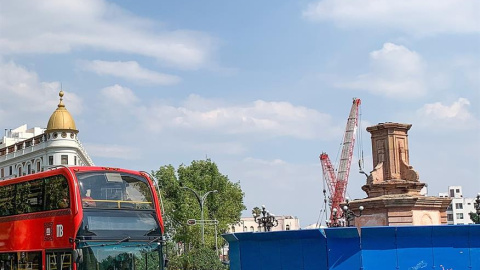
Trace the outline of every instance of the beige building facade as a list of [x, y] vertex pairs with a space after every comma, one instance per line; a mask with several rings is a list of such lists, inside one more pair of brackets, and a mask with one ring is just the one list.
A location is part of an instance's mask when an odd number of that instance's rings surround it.
[[[229, 230], [230, 233], [237, 232], [263, 232], [264, 228], [262, 227], [255, 221], [253, 217], [242, 217], [239, 223], [232, 225]], [[297, 230], [301, 229], [299, 219], [293, 216], [274, 216], [278, 222], [277, 226], [271, 228], [271, 231], [278, 231]]]

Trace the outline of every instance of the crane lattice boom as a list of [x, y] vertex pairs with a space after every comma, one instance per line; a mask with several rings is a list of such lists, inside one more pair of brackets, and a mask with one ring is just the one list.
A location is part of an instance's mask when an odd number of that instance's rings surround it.
[[354, 97], [353, 102], [347, 122], [345, 133], [343, 138], [342, 149], [338, 168], [336, 175], [334, 169], [328, 156], [325, 152], [320, 155], [320, 160], [322, 167], [324, 179], [327, 184], [331, 199], [330, 220], [333, 220], [333, 209], [337, 209], [338, 214], [342, 214], [342, 210], [340, 204], [345, 201], [345, 197], [348, 180], [355, 142], [356, 130], [358, 126], [359, 107], [361, 103], [360, 99]]

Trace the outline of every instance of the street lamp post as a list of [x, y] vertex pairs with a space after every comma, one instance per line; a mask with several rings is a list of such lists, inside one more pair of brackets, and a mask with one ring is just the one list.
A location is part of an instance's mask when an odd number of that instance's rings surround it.
[[201, 212], [201, 216], [202, 238], [202, 245], [204, 245], [204, 213], [203, 209], [204, 207], [204, 203], [206, 198], [210, 193], [214, 193], [218, 192], [217, 190], [213, 190], [209, 191], [202, 195], [199, 195], [196, 191], [191, 188], [185, 186], [181, 186], [181, 188], [186, 189], [192, 192], [196, 197], [199, 203]]
[[335, 207], [332, 211], [333, 211], [333, 220], [327, 223], [328, 228], [329, 227], [342, 227], [346, 225], [346, 227], [350, 227], [351, 220], [352, 221], [353, 221], [355, 217], [359, 217], [362, 216], [362, 212], [365, 208], [363, 206], [359, 206], [359, 213], [357, 214], [352, 210], [350, 208], [350, 202], [348, 198], [347, 197], [345, 204], [342, 208], [344, 212], [340, 215], [338, 215], [338, 211]]
[[262, 217], [260, 214], [254, 213], [253, 214], [254, 219], [256, 223], [258, 223], [260, 227], [263, 226], [265, 232], [270, 231], [272, 227], [274, 227], [278, 225], [278, 220], [272, 215], [267, 211], [264, 205], [262, 205], [262, 212], [261, 210]]

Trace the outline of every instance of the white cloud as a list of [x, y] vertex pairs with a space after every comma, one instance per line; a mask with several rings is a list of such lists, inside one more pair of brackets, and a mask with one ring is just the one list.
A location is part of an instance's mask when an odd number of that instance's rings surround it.
[[[118, 85], [106, 88], [101, 91], [102, 99], [108, 100], [108, 107], [102, 102], [103, 110], [112, 110], [118, 119], [134, 116], [136, 122], [148, 131], [159, 133], [166, 130], [186, 130], [200, 132], [206, 132], [210, 134], [262, 136], [264, 139], [272, 137], [280, 137], [284, 136], [302, 139], [320, 138], [327, 140], [337, 137], [342, 132], [343, 127], [334, 124], [330, 115], [300, 106], [295, 106], [288, 102], [273, 102], [258, 100], [251, 103], [235, 105], [229, 105], [215, 99], [209, 100], [193, 94], [179, 106], [175, 106], [162, 101], [157, 101], [138, 103], [139, 99], [135, 95], [132, 90]], [[122, 106], [132, 108], [134, 105], [135, 109], [123, 110]]]
[[420, 55], [415, 52], [410, 50], [403, 46], [390, 43], [385, 43], [382, 49], [370, 53], [370, 72], [359, 76], [353, 81], [342, 83], [337, 83], [336, 86], [354, 89], [365, 90], [377, 95], [381, 95], [392, 98], [416, 98], [426, 95], [425, 68], [425, 64]]
[[131, 147], [116, 145], [99, 144], [89, 143], [84, 144], [88, 151], [89, 155], [93, 157], [114, 158], [119, 159], [132, 160], [139, 159], [140, 157], [139, 153], [142, 153], [139, 150]]
[[461, 130], [476, 129], [480, 128], [480, 122], [469, 111], [470, 101], [464, 98], [460, 98], [450, 105], [445, 105], [440, 102], [426, 104], [416, 112], [417, 116], [417, 120], [421, 125], [429, 127], [439, 127], [447, 129], [459, 129]]
[[103, 88], [100, 92], [101, 96], [102, 96], [105, 103], [102, 104], [108, 103], [116, 105], [121, 105], [126, 107], [131, 106], [132, 106], [139, 101], [138, 97], [133, 93], [131, 89], [116, 84], [116, 85], [111, 86]]
[[46, 53], [63, 53], [86, 48], [100, 50], [135, 54], [155, 58], [163, 63], [185, 68], [198, 68], [206, 64], [209, 60], [209, 55], [214, 46], [212, 38], [202, 33], [184, 30], [169, 31], [162, 29], [162, 26], [133, 15], [115, 5], [104, 0], [73, 0], [69, 1], [55, 0], [36, 1], [32, 0], [23, 0], [19, 1], [2, 1], [0, 12], [0, 52], [5, 54]]
[[420, 1], [414, 0], [393, 1], [389, 0], [360, 0], [356, 1], [346, 0], [324, 0], [310, 4], [307, 9], [303, 12], [303, 16], [313, 21], [332, 21], [341, 27], [350, 28], [359, 28], [363, 27], [372, 28], [389, 28], [398, 30], [416, 35], [429, 35], [441, 33], [476, 33], [480, 32], [480, 20], [478, 14], [480, 7], [480, 2], [476, 0], [465, 0], [461, 1], [453, 0], [424, 0]]
[[84, 69], [92, 71], [100, 75], [109, 75], [127, 79], [135, 82], [147, 84], [169, 85], [178, 83], [181, 79], [179, 77], [172, 75], [165, 74], [146, 69], [142, 67], [135, 61], [125, 61], [127, 62], [117, 61], [113, 62], [109, 61], [93, 60], [95, 61], [86, 61], [81, 64]]
[[[37, 74], [13, 62], [4, 63], [0, 59], [0, 106], [1, 110], [0, 117], [0, 121], [6, 126], [18, 125], [21, 123], [25, 123], [43, 126], [47, 125], [48, 118], [57, 107], [59, 100], [60, 82], [44, 82], [40, 81]], [[66, 107], [73, 116], [82, 112], [82, 100], [76, 95], [64, 89], [65, 95], [63, 96]]]
[[[164, 128], [179, 128], [197, 130], [214, 130], [221, 133], [233, 135], [248, 134], [255, 134], [269, 137], [284, 136], [293, 137], [303, 139], [309, 139], [321, 137], [328, 139], [339, 134], [339, 129], [335, 127], [330, 116], [312, 109], [300, 106], [295, 106], [288, 102], [273, 102], [258, 100], [248, 104], [234, 105], [221, 105], [199, 108], [191, 100], [184, 103], [193, 107], [175, 107], [168, 105], [153, 105], [147, 108], [145, 112], [147, 117], [143, 118], [152, 130], [158, 131]], [[193, 100], [198, 100], [204, 107], [207, 102], [195, 96], [192, 96]]]

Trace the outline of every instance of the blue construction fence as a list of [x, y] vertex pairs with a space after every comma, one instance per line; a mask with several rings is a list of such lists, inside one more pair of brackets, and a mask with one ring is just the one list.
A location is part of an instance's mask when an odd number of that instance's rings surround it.
[[258, 269], [267, 270], [273, 269], [290, 270], [353, 270], [357, 269], [370, 270], [480, 270], [480, 225], [442, 225], [440, 226], [410, 226], [388, 227], [363, 227], [360, 232], [355, 228], [334, 228], [290, 231], [272, 232], [245, 232], [222, 235], [229, 243], [230, 270], [254, 270]]

